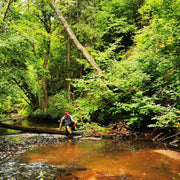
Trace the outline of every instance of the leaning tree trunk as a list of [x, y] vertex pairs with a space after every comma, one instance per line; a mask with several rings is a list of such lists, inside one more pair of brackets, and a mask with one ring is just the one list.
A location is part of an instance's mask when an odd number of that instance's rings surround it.
[[7, 13], [12, 0], [8, 0], [6, 7], [6, 9], [3, 16], [3, 21], [6, 19]]
[[92, 58], [88, 52], [86, 50], [81, 44], [76, 37], [74, 33], [70, 27], [69, 26], [67, 22], [55, 4], [52, 0], [49, 0], [51, 6], [54, 10], [58, 17], [62, 23], [68, 34], [76, 46], [82, 53], [86, 59], [87, 59], [90, 64], [96, 71], [100, 76], [104, 76], [103, 75], [102, 71], [96, 63]]
[[37, 97], [33, 94], [31, 89], [27, 83], [24, 77], [22, 75], [20, 78], [21, 82], [17, 80], [14, 78], [13, 79], [13, 80], [16, 84], [23, 92], [26, 97], [27, 97], [30, 102], [29, 103], [25, 97], [22, 98], [31, 106], [33, 107], [31, 108], [37, 108], [38, 106], [38, 102]]
[[[4, 22], [7, 16], [8, 11], [11, 3], [12, 3], [12, 0], [8, 0], [8, 1], [5, 8], [4, 14], [2, 16], [3, 20], [2, 18], [2, 22]], [[0, 32], [1, 34], [4, 30], [4, 26], [0, 26]]]

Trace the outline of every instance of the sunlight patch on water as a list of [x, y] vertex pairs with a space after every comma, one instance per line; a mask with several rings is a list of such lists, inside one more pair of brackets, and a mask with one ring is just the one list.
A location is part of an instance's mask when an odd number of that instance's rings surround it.
[[157, 150], [153, 150], [153, 152], [161, 154], [169, 158], [170, 158], [174, 159], [180, 163], [180, 153], [175, 151], [170, 150], [158, 149]]

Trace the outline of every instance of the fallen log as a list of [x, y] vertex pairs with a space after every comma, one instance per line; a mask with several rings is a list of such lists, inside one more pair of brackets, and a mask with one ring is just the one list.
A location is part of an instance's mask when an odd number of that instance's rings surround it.
[[[38, 133], [43, 133], [56, 134], [65, 135], [67, 134], [65, 130], [60, 130], [57, 128], [51, 128], [37, 127], [33, 127], [27, 126], [27, 127], [19, 125], [13, 124], [9, 124], [1, 123], [0, 121], [0, 127], [2, 128], [13, 129], [17, 130], [21, 130], [25, 132]], [[81, 135], [85, 132], [82, 130], [78, 131], [73, 131], [73, 135]]]

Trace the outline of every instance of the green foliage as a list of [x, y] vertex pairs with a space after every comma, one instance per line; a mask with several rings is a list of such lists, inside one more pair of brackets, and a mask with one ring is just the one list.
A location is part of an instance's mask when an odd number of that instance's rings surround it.
[[37, 178], [41, 180], [44, 180], [44, 177], [45, 173], [41, 171], [38, 177]]
[[17, 145], [23, 143], [21, 142], [25, 141], [25, 138], [23, 137], [18, 136], [14, 136], [12, 139], [13, 143]]
[[[10, 10], [6, 19], [0, 19], [0, 76], [2, 77], [0, 81], [0, 113], [9, 112], [15, 109], [21, 114], [30, 114], [33, 108], [37, 110], [32, 113], [33, 117], [42, 118], [58, 119], [63, 115], [64, 111], [68, 111], [72, 113], [74, 118], [80, 123], [89, 122], [95, 122], [106, 125], [110, 123], [124, 119], [132, 126], [140, 128], [143, 127], [159, 127], [163, 128], [172, 127], [177, 127], [179, 123], [180, 95], [180, 63], [179, 59], [180, 29], [180, 11], [179, 0], [168, 0], [164, 1], [160, 0], [147, 0], [143, 1], [131, 0], [105, 0], [101, 1], [97, 0], [58, 1], [57, 5], [67, 20], [78, 39], [90, 53], [106, 75], [104, 81], [94, 73], [91, 66], [82, 56], [71, 42], [71, 61], [70, 67], [67, 67], [67, 34], [62, 25], [58, 20], [47, 0], [39, 1], [18, 1], [10, 4]], [[49, 109], [45, 112], [40, 108], [43, 108], [43, 102], [41, 86], [41, 79], [46, 78], [49, 101]], [[42, 66], [45, 56], [47, 42], [51, 39], [51, 46], [49, 60], [45, 71]], [[68, 97], [66, 92], [68, 79], [71, 83], [71, 101]], [[0, 14], [3, 17], [5, 2], [0, 2], [1, 7]]]
[[[75, 110], [77, 119], [78, 118], [80, 118], [80, 120], [89, 121], [91, 121], [93, 117], [92, 118], [92, 114], [98, 110], [102, 104], [102, 100], [101, 95], [104, 90], [105, 92], [105, 85], [97, 75], [89, 75], [91, 76], [87, 76], [85, 81], [82, 79], [76, 79], [78, 80], [74, 81], [73, 86], [77, 89], [74, 93], [79, 95], [77, 96], [79, 96], [74, 103], [77, 108]], [[94, 82], [94, 77], [97, 80], [95, 81]], [[80, 112], [80, 116], [79, 114]]]
[[[135, 36], [137, 47], [135, 48], [131, 58], [133, 58], [141, 64], [141, 69], [144, 73], [148, 74], [151, 80], [144, 89], [149, 97], [154, 101], [153, 104], [160, 109], [154, 115], [150, 114], [152, 120], [157, 120], [156, 124], [149, 126], [172, 127], [176, 127], [179, 121], [179, 117], [177, 113], [178, 109], [179, 100], [179, 88], [178, 88], [180, 84], [179, 80], [180, 76], [179, 69], [180, 65], [177, 57], [179, 53], [179, 48], [177, 48], [179, 41], [179, 29], [180, 25], [178, 21], [177, 22], [179, 8], [177, 5], [178, 1], [173, 1], [172, 3], [169, 1], [146, 1], [145, 5], [141, 9], [144, 15], [151, 18], [149, 26], [141, 30], [138, 35]], [[150, 13], [146, 12], [148, 8]], [[158, 6], [160, 2], [162, 6]]]
[[100, 132], [104, 133], [107, 132], [106, 128], [101, 126], [102, 125], [98, 125], [98, 124], [93, 122], [91, 123], [88, 122], [86, 123], [82, 126], [82, 130], [83, 129], [87, 130], [85, 131], [85, 135], [91, 135], [93, 133]]
[[45, 113], [43, 109], [37, 109], [36, 111], [32, 112], [31, 117], [32, 119], [47, 120], [56, 120], [56, 121], [62, 117], [65, 111], [69, 111], [71, 113], [73, 108], [72, 107], [72, 103], [70, 102], [68, 102], [67, 93], [63, 91], [59, 93], [52, 97], [50, 97], [49, 103], [49, 107], [47, 111]]
[[68, 102], [67, 93], [63, 91], [59, 93], [52, 97], [53, 98], [49, 101], [49, 105], [50, 104], [48, 109], [46, 113], [47, 113], [54, 119], [58, 119], [62, 117], [65, 111], [72, 112], [72, 103], [70, 102]]
[[150, 124], [149, 127], [153, 127], [168, 128], [178, 128], [179, 122], [180, 124], [179, 118], [180, 120], [180, 110], [177, 109], [170, 106], [166, 107], [162, 107], [161, 109], [162, 109], [160, 113], [151, 119], [156, 121], [156, 123], [154, 124]]
[[44, 112], [44, 110], [38, 109], [37, 110], [32, 112], [30, 116], [30, 119], [35, 120], [43, 120], [41, 121], [46, 120], [50, 120], [51, 118], [47, 112]]
[[[95, 80], [97, 77], [90, 77], [94, 79], [87, 80], [86, 76], [84, 82], [82, 80], [75, 84], [79, 92], [81, 92], [82, 102], [82, 112], [86, 112], [87, 117], [83, 116], [86, 119], [103, 123], [107, 123], [115, 121], [119, 119], [126, 119], [127, 123], [135, 127], [147, 127], [145, 126], [153, 127], [157, 126], [162, 127], [177, 127], [179, 120], [179, 98], [180, 77], [179, 68], [180, 66], [178, 58], [179, 54], [179, 21], [177, 21], [179, 7], [177, 7], [178, 1], [173, 1], [170, 7], [166, 7], [169, 1], [163, 2], [165, 1], [146, 1], [140, 10], [141, 13], [146, 17], [143, 23], [149, 21], [149, 26], [142, 28], [135, 37], [136, 46], [135, 46], [121, 57], [124, 59], [120, 62], [116, 61], [118, 55], [114, 53], [117, 46], [111, 46], [104, 52], [94, 53], [102, 67], [106, 70], [106, 77], [108, 80], [106, 83], [110, 89], [106, 91], [105, 87], [101, 88], [100, 94], [96, 87], [100, 87], [101, 82]], [[167, 14], [166, 9], [167, 8], [172, 14]], [[114, 32], [118, 32], [118, 29], [114, 29]], [[162, 6], [160, 9], [159, 2]]]

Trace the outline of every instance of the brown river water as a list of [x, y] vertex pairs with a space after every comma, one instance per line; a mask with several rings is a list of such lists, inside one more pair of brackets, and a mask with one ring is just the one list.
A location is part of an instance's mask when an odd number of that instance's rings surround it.
[[119, 141], [107, 140], [90, 140], [78, 138], [69, 139], [65, 136], [44, 134], [34, 134], [24, 133], [26, 134], [6, 135], [0, 135], [0, 180], [24, 180], [28, 179], [33, 180], [39, 179], [50, 180], [74, 180], [78, 179], [83, 180], [169, 180], [173, 179], [180, 180], [180, 149], [172, 147], [168, 148], [161, 145], [145, 139], [117, 140]]

